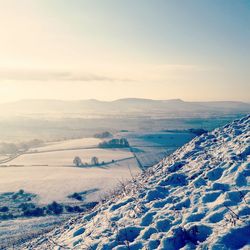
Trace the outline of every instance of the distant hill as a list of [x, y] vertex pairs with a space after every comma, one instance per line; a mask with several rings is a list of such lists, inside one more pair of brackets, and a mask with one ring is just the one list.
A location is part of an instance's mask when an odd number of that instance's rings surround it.
[[52, 115], [70, 116], [74, 115], [83, 116], [89, 115], [94, 116], [108, 116], [112, 115], [127, 116], [135, 116], [170, 117], [204, 117], [213, 115], [232, 114], [246, 114], [250, 112], [250, 104], [248, 103], [231, 101], [205, 102], [187, 102], [180, 99], [164, 100], [158, 100], [134, 98], [127, 98], [108, 102], [96, 100], [95, 99], [71, 101], [51, 100], [25, 100], [9, 103], [0, 104], [0, 115], [6, 115], [10, 116], [19, 115], [37, 115], [54, 116]]

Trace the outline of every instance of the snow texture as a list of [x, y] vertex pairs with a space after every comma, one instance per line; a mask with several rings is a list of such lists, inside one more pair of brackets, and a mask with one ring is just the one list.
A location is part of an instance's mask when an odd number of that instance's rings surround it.
[[179, 249], [250, 249], [250, 195], [249, 191], [250, 169], [250, 116], [249, 116], [196, 138], [156, 165], [134, 178], [126, 185], [122, 185], [120, 189], [116, 191], [105, 201], [88, 213], [72, 219], [63, 226], [56, 229], [48, 234], [30, 242], [25, 245], [26, 249], [113, 249], [117, 250], [160, 249], [172, 250]]

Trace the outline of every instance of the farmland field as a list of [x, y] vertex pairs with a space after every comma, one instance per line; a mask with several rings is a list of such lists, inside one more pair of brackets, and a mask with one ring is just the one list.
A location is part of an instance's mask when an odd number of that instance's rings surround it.
[[[101, 139], [89, 138], [84, 138], [51, 143], [49, 143], [44, 146], [31, 149], [27, 152], [21, 154], [17, 157], [0, 165], [0, 175], [1, 179], [0, 188], [0, 192], [14, 192], [20, 189], [23, 189], [28, 192], [38, 195], [38, 202], [45, 204], [55, 200], [59, 202], [69, 202], [67, 196], [73, 193], [91, 189], [98, 189], [99, 191], [87, 197], [86, 201], [97, 200], [99, 199], [100, 192], [104, 192], [114, 187], [119, 181], [131, 178], [131, 170], [135, 174], [140, 171], [136, 161], [129, 149], [106, 149], [96, 148]], [[76, 167], [73, 163], [74, 156], [79, 156], [83, 163], [90, 163], [92, 157], [97, 156], [100, 163], [105, 162], [99, 166], [81, 167]]]
[[[55, 200], [58, 202], [70, 202], [68, 195], [77, 192], [93, 189], [99, 190], [86, 196], [85, 201], [89, 201], [98, 200], [101, 193], [105, 192], [114, 187], [120, 181], [131, 178], [131, 172], [134, 174], [141, 172], [141, 168], [145, 168], [153, 165], [185, 143], [193, 138], [193, 134], [185, 132], [172, 133], [168, 132], [155, 132], [147, 133], [127, 132], [125, 133], [117, 133], [115, 136], [119, 138], [125, 137], [129, 142], [131, 148], [117, 149], [106, 149], [98, 148], [98, 143], [102, 140], [94, 138], [88, 138], [74, 139], [56, 142], [51, 142], [39, 147], [32, 148], [7, 162], [0, 164], [0, 175], [1, 179], [0, 188], [0, 193], [7, 192], [15, 192], [21, 189], [34, 194], [38, 195], [37, 202], [41, 204], [49, 203]], [[83, 163], [90, 163], [91, 157], [97, 156], [100, 163], [105, 162], [99, 166], [77, 167], [73, 164], [73, 160], [76, 155], [80, 157]]]
[[94, 149], [87, 149], [65, 150], [61, 150], [49, 152], [26, 153], [21, 155], [20, 156], [5, 164], [11, 166], [15, 165], [20, 166], [58, 166], [62, 167], [65, 166], [70, 167], [74, 167], [73, 162], [74, 156], [80, 156], [83, 162], [90, 162], [91, 157], [96, 156], [101, 163], [102, 161], [109, 162], [113, 160], [120, 160], [126, 158], [133, 157], [129, 150], [101, 149], [96, 148]]
[[178, 148], [192, 139], [195, 135], [191, 133], [187, 132], [177, 131], [179, 132], [150, 132], [132, 133], [130, 132], [121, 134], [127, 138], [132, 149], [140, 163], [143, 168], [149, 167], [159, 162], [160, 160], [174, 152]]
[[82, 138], [78, 139], [74, 139], [61, 141], [55, 142], [46, 143], [46, 144], [40, 147], [38, 147], [28, 150], [31, 152], [41, 152], [55, 150], [71, 149], [87, 147], [96, 147], [101, 141], [100, 139], [96, 138]]
[[107, 165], [104, 167], [82, 168], [72, 167], [47, 167], [43, 166], [31, 167], [4, 167], [0, 168], [1, 183], [0, 184], [0, 192], [14, 192], [20, 189], [23, 189], [28, 192], [37, 194], [39, 198], [37, 202], [44, 204], [49, 203], [55, 200], [59, 202], [69, 202], [68, 195], [73, 193], [91, 189], [97, 189], [101, 192], [96, 192], [87, 197], [86, 201], [99, 200], [99, 193], [107, 191], [115, 186], [120, 181], [131, 178], [130, 171], [127, 166], [129, 166], [133, 174], [137, 174], [140, 170], [137, 166], [136, 162], [132, 157], [132, 159]]
[[[131, 175], [136, 175], [141, 171], [135, 158], [129, 149], [106, 149], [96, 148], [101, 139], [89, 138], [78, 139], [47, 143], [42, 147], [31, 148], [28, 152], [22, 153], [18, 156], [4, 163], [0, 164], [0, 206], [8, 206], [9, 210], [8, 214], [12, 213], [21, 215], [16, 218], [3, 220], [0, 226], [0, 241], [4, 244], [8, 244], [8, 242], [16, 241], [20, 238], [29, 237], [34, 234], [44, 232], [56, 224], [61, 223], [65, 218], [70, 216], [70, 213], [65, 210], [67, 206], [82, 208], [83, 204], [100, 200], [120, 183], [131, 179]], [[32, 217], [28, 218], [24, 217], [20, 213], [19, 202], [21, 206], [22, 201], [16, 200], [12, 200], [18, 190], [23, 190], [29, 194], [35, 194], [29, 204], [34, 203], [38, 207], [45, 207], [55, 201], [64, 206], [64, 210], [63, 214], [59, 216], [44, 216], [36, 218]], [[77, 167], [72, 163], [75, 156], [81, 157], [83, 163], [86, 162], [90, 163], [91, 157], [96, 156], [100, 162], [104, 161], [105, 163], [100, 165], [85, 167]], [[83, 194], [80, 201], [70, 198], [73, 193]], [[9, 201], [6, 197], [10, 196]]]

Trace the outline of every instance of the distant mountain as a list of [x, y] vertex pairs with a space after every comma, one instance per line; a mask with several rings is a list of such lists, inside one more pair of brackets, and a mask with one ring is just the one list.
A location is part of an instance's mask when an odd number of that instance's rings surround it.
[[108, 102], [96, 100], [95, 99], [71, 101], [51, 100], [24, 100], [10, 103], [0, 104], [0, 115], [4, 114], [9, 116], [18, 115], [45, 115], [67, 116], [76, 115], [83, 116], [87, 115], [106, 116], [114, 115], [125, 116], [139, 116], [186, 117], [196, 117], [212, 115], [233, 114], [237, 113], [245, 114], [250, 112], [250, 104], [248, 103], [227, 101], [215, 102], [187, 102], [180, 99], [162, 100], [158, 100], [134, 98], [126, 98]]

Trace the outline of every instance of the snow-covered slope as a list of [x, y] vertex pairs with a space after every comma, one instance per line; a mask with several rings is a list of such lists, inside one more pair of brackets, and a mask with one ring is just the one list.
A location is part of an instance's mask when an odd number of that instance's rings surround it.
[[164, 249], [168, 250], [177, 249], [250, 249], [250, 189], [249, 185], [250, 177], [250, 115], [212, 132], [196, 138], [178, 150], [172, 155], [139, 176], [137, 176], [126, 186], [121, 185], [121, 189], [112, 196], [89, 213], [73, 219], [66, 224], [47, 235], [25, 245], [29, 249], [125, 249]]

